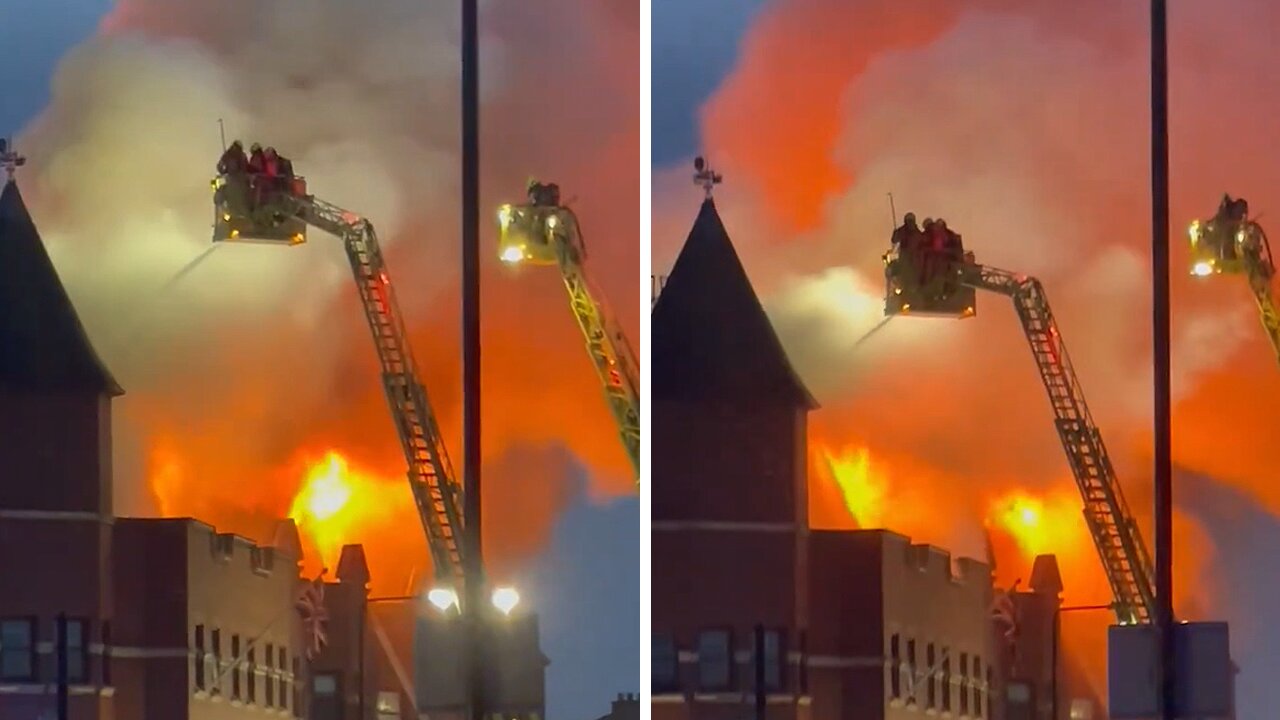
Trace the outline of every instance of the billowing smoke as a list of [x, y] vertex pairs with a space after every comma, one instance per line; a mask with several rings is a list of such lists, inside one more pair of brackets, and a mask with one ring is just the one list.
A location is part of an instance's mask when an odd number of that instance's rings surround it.
[[[1041, 278], [1096, 418], [1147, 538], [1151, 441], [1149, 120], [1145, 5], [1101, 2], [840, 2], [836, 0], [776, 0], [763, 9], [743, 41], [737, 66], [701, 110], [703, 151], [725, 177], [716, 205], [797, 367], [825, 407], [812, 419], [811, 522], [847, 526], [851, 522], [822, 452], [866, 448], [887, 488], [863, 496], [891, 500], [885, 521], [924, 540], [982, 557], [981, 523], [993, 521], [992, 503], [1019, 489], [1046, 500], [1075, 492], [1038, 375], [1009, 299], [980, 293], [976, 318], [962, 321], [898, 317], [868, 337], [877, 325], [893, 209], [947, 220], [981, 263]], [[1223, 191], [1249, 198], [1254, 213], [1276, 206], [1280, 166], [1260, 160], [1273, 143], [1280, 91], [1255, 82], [1273, 57], [1268, 34], [1247, 29], [1273, 26], [1280, 12], [1262, 0], [1230, 0], [1219, 5], [1183, 5], [1171, 11], [1175, 460], [1280, 511], [1280, 490], [1272, 480], [1278, 450], [1264, 439], [1279, 433], [1280, 376], [1242, 277], [1190, 278], [1184, 237], [1187, 222], [1213, 212]], [[655, 269], [670, 268], [700, 199], [684, 166], [655, 175]], [[1180, 612], [1211, 613], [1214, 599], [1198, 597], [1197, 576], [1213, 553], [1232, 551], [1230, 538], [1206, 536], [1191, 514], [1178, 517], [1184, 563], [1178, 574]], [[1077, 515], [1068, 574], [1068, 602], [1105, 602], [1106, 586]], [[998, 551], [1003, 582], [1026, 574], [1030, 564], [1009, 539]]]
[[[377, 365], [339, 241], [313, 229], [309, 244], [289, 249], [259, 246], [220, 247], [189, 268], [209, 247], [213, 212], [209, 182], [221, 148], [219, 120], [228, 138], [274, 146], [291, 158], [317, 197], [368, 217], [378, 229], [432, 399], [460, 471], [458, 280], [459, 254], [459, 23], [456, 5], [393, 0], [290, 3], [121, 0], [94, 37], [68, 55], [56, 75], [50, 105], [20, 139], [32, 162], [21, 180], [34, 216], [98, 348], [129, 393], [117, 405], [117, 492], [119, 512], [193, 515], [239, 532], [262, 537], [267, 520], [286, 513], [308, 466], [333, 449], [404, 493], [392, 518], [374, 513], [354, 540], [393, 549], [373, 557], [375, 579], [399, 590], [409, 572], [424, 573], [426, 554], [403, 480], [403, 461], [381, 393]], [[626, 330], [639, 326], [636, 287], [638, 9], [555, 0], [537, 5], [488, 3], [482, 9], [482, 232], [497, 231], [487, 212], [501, 202], [520, 200], [530, 175], [559, 182], [583, 219], [596, 283], [606, 291]], [[487, 252], [484, 270], [484, 395], [489, 553], [500, 569], [538, 549], [569, 492], [567, 469], [573, 461], [589, 465], [597, 494], [610, 495], [631, 488], [629, 473], [554, 269], [505, 270]]]

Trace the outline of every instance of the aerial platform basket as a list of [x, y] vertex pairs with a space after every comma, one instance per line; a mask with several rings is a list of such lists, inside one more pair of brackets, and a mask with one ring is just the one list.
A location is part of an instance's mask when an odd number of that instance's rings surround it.
[[306, 241], [307, 223], [297, 216], [297, 205], [292, 200], [306, 197], [306, 178], [296, 177], [284, 180], [280, 186], [255, 190], [248, 175], [222, 175], [213, 180], [215, 212], [213, 242], [246, 242], [295, 245]]

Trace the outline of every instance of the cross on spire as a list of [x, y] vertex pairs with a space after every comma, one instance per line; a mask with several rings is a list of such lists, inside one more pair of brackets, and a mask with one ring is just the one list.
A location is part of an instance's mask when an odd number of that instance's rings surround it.
[[13, 182], [17, 168], [22, 167], [26, 162], [26, 158], [20, 155], [12, 148], [12, 144], [10, 140], [6, 138], [0, 138], [0, 166], [3, 166], [7, 176], [7, 182]]
[[712, 199], [714, 186], [722, 182], [722, 176], [711, 169], [704, 157], [699, 156], [694, 160], [695, 174], [693, 177], [695, 183], [704, 188], [708, 200]]

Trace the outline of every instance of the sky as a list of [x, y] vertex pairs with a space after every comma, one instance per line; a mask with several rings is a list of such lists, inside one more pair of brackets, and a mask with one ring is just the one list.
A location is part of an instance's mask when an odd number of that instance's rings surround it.
[[[888, 245], [891, 191], [898, 212], [946, 218], [983, 262], [1041, 278], [1138, 523], [1150, 538], [1149, 161], [1144, 4], [1096, 2], [758, 0], [754, 2], [654, 0], [653, 272], [669, 272], [703, 197], [691, 181], [690, 159], [702, 153], [725, 177], [715, 193], [718, 210], [796, 368], [823, 406], [810, 420], [810, 523], [849, 528], [855, 510], [819, 461], [870, 455], [862, 491], [887, 526], [958, 553], [982, 557], [982, 529], [1017, 492], [1044, 500], [1044, 515], [1057, 518], [1049, 537], [1009, 546], [996, 575], [1006, 585], [1029, 570], [1028, 546], [1059, 551], [1070, 603], [1091, 604], [1107, 592], [1026, 342], [1006, 300], [982, 294], [974, 320], [896, 320], [862, 347], [857, 340], [882, 320], [882, 254]], [[1267, 715], [1280, 699], [1273, 648], [1280, 636], [1260, 603], [1275, 592], [1273, 558], [1280, 494], [1274, 493], [1276, 416], [1280, 378], [1241, 277], [1196, 284], [1177, 265], [1173, 271], [1177, 596], [1181, 617], [1231, 621], [1241, 717]], [[1247, 197], [1254, 209], [1276, 205], [1277, 171], [1263, 158], [1274, 148], [1274, 130], [1261, 120], [1280, 110], [1280, 92], [1264, 81], [1274, 63], [1268, 33], [1248, 31], [1274, 21], [1274, 6], [1260, 0], [1181, 4], [1170, 9], [1174, 262], [1184, 261], [1184, 223], [1211, 213], [1223, 191]], [[1082, 633], [1101, 638], [1103, 618], [1081, 619]], [[1097, 668], [1101, 647], [1080, 648]], [[1227, 32], [1232, 44], [1208, 39]]]
[[[226, 408], [210, 413], [212, 397], [194, 402], [172, 403], [174, 389], [184, 385], [189, 393], [203, 383], [190, 383], [192, 364], [177, 357], [189, 351], [197, 364], [212, 356], [209, 341], [187, 342], [178, 336], [182, 327], [200, 327], [195, 333], [207, 334], [236, 323], [235, 312], [246, 317], [246, 307], [213, 309], [208, 325], [198, 318], [207, 292], [227, 298], [226, 283], [244, 277], [244, 261], [219, 267], [217, 257], [182, 280], [185, 286], [170, 299], [185, 306], [180, 324], [164, 326], [179, 316], [156, 306], [140, 312], [139, 307], [154, 303], [154, 296], [126, 297], [99, 281], [132, 262], [133, 272], [145, 275], [141, 286], [154, 288], [203, 249], [208, 240], [202, 227], [207, 220], [207, 202], [202, 183], [215, 158], [213, 143], [194, 144], [181, 133], [198, 132], [216, 143], [213, 101], [227, 87], [220, 82], [237, 71], [233, 66], [216, 67], [190, 42], [144, 44], [130, 39], [108, 42], [90, 39], [113, 3], [101, 0], [11, 0], [0, 3], [0, 48], [10, 60], [0, 64], [0, 134], [22, 137], [31, 163], [22, 172], [24, 194], [53, 257], [98, 348], [126, 388], [127, 395], [116, 403], [116, 473], [117, 509], [125, 513], [165, 510], [213, 521], [221, 528], [244, 533], [267, 512], [282, 512], [296, 483], [282, 495], [270, 497], [271, 507], [232, 507], [237, 499], [249, 495], [242, 490], [228, 489], [227, 479], [243, 475], [245, 468], [219, 471], [219, 481], [198, 481], [201, 462], [213, 465], [243, 452], [247, 465], [263, 466], [262, 457], [278, 456], [280, 437], [249, 447], [210, 452], [192, 444], [218, 437], [222, 431], [212, 427], [181, 432], [180, 428], [198, 428], [199, 416], [239, 411]], [[514, 500], [487, 510], [486, 545], [498, 571], [525, 580], [525, 601], [541, 614], [544, 649], [551, 659], [548, 677], [548, 717], [587, 720], [605, 714], [616, 694], [639, 691], [639, 552], [638, 501], [621, 488], [631, 488], [625, 461], [606, 423], [596, 421], [604, 412], [577, 335], [552, 272], [537, 277], [505, 278], [485, 282], [490, 301], [486, 308], [497, 327], [522, 313], [544, 313], [557, 319], [554, 330], [536, 336], [541, 345], [541, 362], [521, 355], [520, 370], [539, 376], [538, 389], [520, 399], [528, 407], [546, 407], [548, 412], [526, 410], [505, 420], [491, 411], [485, 432], [499, 432], [497, 442], [485, 442], [488, 448], [511, 446], [510, 450], [485, 456], [495, 469], [487, 474], [487, 493], [507, 493]], [[405, 494], [391, 428], [375, 381], [358, 393], [360, 409], [351, 411], [352, 392], [338, 390], [336, 379], [354, 373], [360, 377], [377, 378], [368, 365], [367, 330], [353, 311], [338, 256], [329, 253], [308, 268], [306, 259], [294, 262], [314, 279], [300, 278], [303, 287], [334, 287], [334, 300], [311, 297], [306, 303], [322, 310], [336, 301], [348, 323], [321, 322], [331, 336], [340, 338], [349, 328], [351, 341], [338, 340], [334, 347], [354, 347], [356, 360], [344, 360], [325, 348], [268, 350], [261, 343], [257, 354], [279, 359], [283, 377], [271, 381], [278, 389], [280, 381], [308, 370], [286, 358], [305, 358], [309, 364], [334, 362], [331, 377], [315, 380], [316, 403], [307, 412], [311, 423], [347, 423], [347, 428], [310, 429], [330, 442], [345, 436], [353, 462], [384, 476], [397, 495]], [[87, 174], [115, 172], [128, 167], [133, 155], [155, 153], [180, 176], [192, 171], [201, 182], [195, 183], [194, 207], [198, 208], [191, 235], [185, 227], [170, 225], [156, 236], [169, 236], [150, 248], [129, 244], [157, 229], [141, 226], [141, 221], [167, 223], [187, 199], [155, 185], [145, 189], [139, 184], [104, 205], [95, 205], [93, 185], [76, 185], [75, 174], [60, 177], [58, 166], [107, 162]], [[429, 258], [442, 251], [438, 245], [421, 250], [395, 243], [403, 227], [421, 223], [412, 214], [440, 211], [442, 204], [419, 196], [412, 211], [400, 205], [359, 186], [385, 188], [386, 177], [375, 172], [360, 172], [358, 184], [342, 182], [342, 168], [322, 168], [322, 157], [311, 162], [313, 180], [322, 176], [338, 198], [376, 218], [392, 264], [403, 276], [431, 274]], [[634, 228], [634, 212], [608, 210], [624, 202], [634, 203], [633, 183], [622, 182], [594, 191], [571, 179], [593, 177], [596, 167], [582, 170], [556, 157], [554, 148], [563, 142], [554, 129], [523, 123], [532, 167], [551, 168], [571, 196], [595, 194], [582, 200], [579, 211], [588, 227], [603, 228], [602, 237], [612, 234], [617, 223]], [[451, 370], [455, 352], [430, 341], [451, 329], [450, 302], [428, 303], [437, 294], [457, 293], [449, 282], [402, 282], [399, 287], [422, 363]], [[638, 125], [634, 96], [615, 102], [599, 102], [562, 113], [556, 120], [572, 134], [574, 122], [587, 122], [598, 128], [592, 157], [599, 159], [618, 153], [637, 158], [636, 143], [631, 140]], [[611, 297], [625, 328], [638, 323], [637, 300], [616, 290], [619, 278], [633, 281], [635, 244], [624, 231], [619, 242], [595, 245], [601, 275], [595, 279]], [[101, 214], [103, 207], [135, 206], [142, 217], [121, 220], [133, 236], [91, 237], [64, 205], [48, 201], [55, 195], [98, 208], [89, 214]], [[454, 142], [452, 106], [443, 128], [430, 130], [431, 142], [446, 150], [421, 149], [419, 175], [401, 180], [426, 189], [426, 194], [447, 197], [449, 183], [422, 179], [421, 167], [440, 165], [439, 176], [450, 177], [457, 167], [447, 147]], [[529, 167], [509, 161], [510, 153], [487, 154], [486, 203], [494, 199], [493, 192], [519, 192]], [[187, 20], [165, 13], [181, 4], [167, 1], [149, 8], [146, 2], [123, 2], [140, 14], [133, 16], [123, 12], [116, 20], [118, 27], [147, 27], [153, 22], [157, 32], [172, 32]], [[391, 537], [393, 553], [408, 548], [407, 554], [422, 555], [421, 537], [395, 530], [407, 521], [416, 527], [416, 518], [375, 516], [366, 530]], [[636, 63], [629, 55], [610, 55], [610, 62], [580, 63], [582, 82], [618, 86], [611, 73], [630, 78], [625, 62]], [[565, 450], [556, 438], [572, 423], [562, 422], [548, 399], [557, 399], [556, 406], [592, 425], [599, 440]], [[119, 349], [120, 329], [110, 315], [130, 317], [134, 339], [141, 342], [150, 366]], [[581, 21], [612, 32], [630, 33], [634, 21], [625, 14], [604, 10]], [[434, 92], [451, 103], [456, 94], [456, 83], [446, 73], [423, 73], [424, 98]], [[506, 61], [502, 54], [518, 44], [497, 41], [489, 47], [487, 83], [502, 85], [508, 76], [499, 68]], [[426, 381], [438, 394], [433, 397], [443, 411], [442, 425], [448, 438], [456, 428], [455, 393], [439, 393], [439, 377]], [[507, 84], [490, 119], [518, 116], [513, 109], [528, 101], [517, 84]], [[490, 364], [515, 347], [523, 354], [529, 340], [487, 334], [485, 341]], [[415, 82], [396, 63], [374, 58], [363, 70], [389, 82]], [[288, 108], [274, 107], [268, 112], [285, 111], [274, 121], [232, 112], [227, 124], [277, 123], [271, 132], [282, 136], [293, 118]], [[576, 369], [568, 380], [578, 387], [569, 392], [582, 402], [564, 402], [558, 373], [543, 366], [567, 363]], [[517, 12], [492, 26], [495, 36], [519, 35], [526, 26]], [[315, 59], [302, 56], [324, 44], [321, 27], [313, 44], [296, 34], [288, 40], [306, 49], [291, 56], [302, 63]], [[186, 105], [170, 106], [161, 114], [152, 110], [169, 99], [154, 93], [181, 93], [197, 88]], [[199, 409], [191, 417], [158, 421], [157, 410], [181, 405]], [[155, 362], [168, 367], [187, 365], [186, 379], [168, 386]], [[590, 49], [598, 34], [578, 31], [561, 48]], [[193, 371], [211, 382], [218, 377], [247, 378], [247, 373], [207, 367]], [[313, 122], [306, 123], [306, 132], [341, 136], [346, 130], [331, 121], [326, 129]], [[347, 417], [326, 418], [326, 401], [346, 401]], [[380, 95], [371, 98], [362, 109], [383, 110], [399, 100]], [[530, 440], [526, 429], [502, 429], [512, 419], [544, 428]], [[106, 240], [103, 258], [116, 258], [121, 264], [86, 260], [97, 251], [90, 245]], [[379, 573], [378, 562], [389, 563], [386, 551], [373, 558], [375, 584], [393, 573]], [[83, 153], [86, 149], [106, 152], [117, 145], [125, 154], [110, 159]], [[238, 368], [262, 369], [264, 365], [253, 357], [234, 360]], [[417, 37], [397, 37], [392, 40], [431, 53]], [[402, 131], [391, 154], [413, 152]], [[352, 147], [337, 152], [356, 158], [378, 148]], [[220, 445], [247, 434], [228, 426], [232, 432], [215, 441]], [[430, 315], [429, 324], [445, 323], [444, 330], [423, 330], [423, 314]], [[192, 35], [217, 32], [216, 23], [205, 22]], [[358, 433], [353, 437], [350, 428], [371, 426], [387, 433]], [[389, 115], [411, 118], [421, 113], [400, 108]], [[553, 64], [564, 60], [553, 52], [537, 60]], [[385, 127], [382, 139], [394, 138], [400, 128]], [[145, 127], [150, 135], [134, 139], [132, 129]], [[621, 220], [591, 222], [601, 212]], [[523, 300], [521, 306], [504, 299], [504, 291]], [[452, 62], [452, 50], [444, 46], [442, 63]], [[505, 394], [499, 389], [488, 394], [491, 402]], [[289, 336], [288, 326], [266, 324]], [[172, 481], [166, 491], [157, 484], [167, 477]], [[538, 132], [550, 139], [540, 144], [527, 141], [538, 139]], [[399, 28], [383, 25], [379, 30], [394, 33]], [[394, 12], [395, 0], [380, 4]], [[291, 71], [305, 74], [310, 68], [298, 66]], [[191, 236], [187, 246], [173, 240]], [[210, 492], [198, 495], [192, 488], [207, 488]], [[448, 213], [442, 223], [457, 224]], [[273, 19], [263, 19], [263, 34]], [[215, 43], [210, 46], [222, 52], [228, 49]], [[524, 375], [506, 372], [506, 376], [518, 379]], [[444, 32], [448, 23], [433, 23]], [[519, 136], [519, 131], [504, 130], [507, 135]], [[230, 386], [214, 393], [226, 396]], [[533, 98], [557, 96], [540, 92]], [[188, 462], [185, 477], [179, 466]], [[538, 62], [527, 62], [535, 73]], [[261, 407], [247, 411], [259, 416]], [[191, 161], [183, 154], [194, 149]], [[163, 442], [148, 446], [158, 436]], [[422, 127], [411, 128], [421, 136]]]

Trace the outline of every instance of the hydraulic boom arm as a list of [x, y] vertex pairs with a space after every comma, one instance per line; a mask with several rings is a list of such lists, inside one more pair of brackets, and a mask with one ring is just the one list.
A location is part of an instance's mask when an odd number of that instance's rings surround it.
[[946, 227], [945, 221], [929, 219], [919, 228], [913, 213], [907, 213], [903, 225], [894, 231], [893, 248], [885, 257], [886, 284], [886, 315], [916, 315], [967, 318], [975, 316], [977, 289], [1002, 294], [1013, 301], [1055, 417], [1055, 426], [1083, 500], [1084, 516], [1114, 594], [1114, 609], [1120, 624], [1150, 623], [1154, 613], [1154, 579], [1151, 560], [1128, 507], [1100, 433], [1094, 422], [1041, 283], [1036, 279], [976, 264], [972, 253], [964, 251], [961, 236]]
[[1151, 559], [1128, 507], [1101, 435], [1091, 415], [1080, 384], [1055, 321], [1042, 285], [1037, 279], [975, 264], [965, 264], [961, 280], [967, 286], [1004, 295], [1012, 299], [1037, 366], [1054, 414], [1056, 428], [1084, 502], [1084, 515], [1114, 594], [1116, 615], [1121, 624], [1150, 623], [1154, 608], [1154, 579]]
[[[577, 218], [572, 210], [559, 204], [558, 187], [535, 184], [530, 188], [535, 201], [528, 205], [504, 206], [499, 213], [501, 237], [500, 257], [508, 263], [558, 264], [569, 296], [570, 307], [584, 336], [587, 351], [603, 388], [606, 399], [638, 482], [640, 433], [639, 426], [640, 401], [636, 357], [624, 334], [611, 317], [600, 293], [593, 293], [584, 266], [585, 248]], [[554, 195], [541, 195], [541, 191], [552, 191]]]
[[372, 223], [366, 219], [305, 194], [305, 182], [297, 177], [294, 190], [276, 192], [253, 206], [244, 202], [243, 180], [215, 180], [215, 202], [219, 211], [215, 221], [215, 242], [240, 240], [292, 245], [304, 242], [307, 224], [338, 237], [343, 243], [381, 367], [384, 390], [408, 466], [408, 478], [439, 582], [451, 583], [459, 591], [463, 577], [461, 491], [455, 478], [437, 422], [412, 354], [405, 325]]

